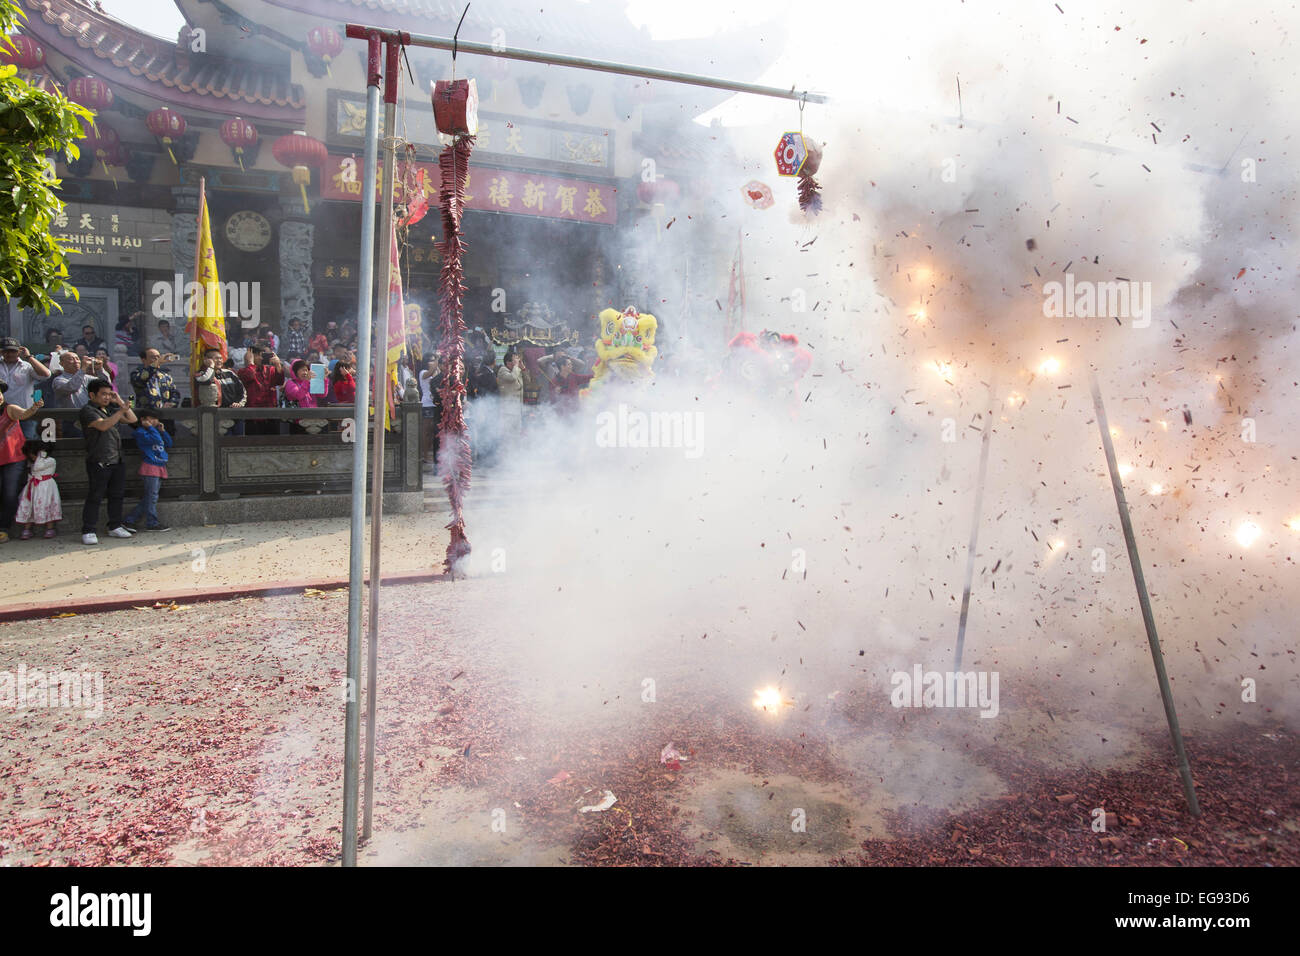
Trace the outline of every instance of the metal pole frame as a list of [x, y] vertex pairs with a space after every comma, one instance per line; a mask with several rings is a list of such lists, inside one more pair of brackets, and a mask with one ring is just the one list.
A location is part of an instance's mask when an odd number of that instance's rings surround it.
[[1141, 565], [1136, 541], [1124, 492], [1097, 377], [1094, 370], [1090, 376], [1091, 390], [1106, 459], [1125, 541], [1164, 708], [1189, 809], [1193, 816], [1200, 816], [1200, 810], [1162, 653], [1150, 600]]
[[379, 301], [381, 305], [380, 322], [375, 324], [374, 341], [374, 363], [373, 466], [371, 493], [371, 521], [365, 777], [362, 841], [369, 840], [372, 834], [376, 724], [381, 552], [381, 523], [383, 507], [385, 424], [388, 393], [387, 366], [387, 340], [392, 278], [392, 214], [395, 183], [395, 134], [399, 44], [388, 43], [385, 57], [384, 128], [382, 190], [379, 212], [380, 272]]
[[376, 30], [361, 35], [368, 43], [367, 72], [367, 105], [363, 176], [361, 237], [358, 277], [358, 342], [357, 389], [354, 407], [354, 439], [351, 503], [347, 663], [342, 851], [343, 866], [356, 866], [359, 753], [361, 616], [362, 610], [365, 490], [367, 455], [366, 430], [369, 396], [369, 354], [372, 320], [375, 191], [373, 187], [377, 165], [380, 64], [380, 35]]
[[623, 63], [521, 49], [423, 34], [414, 34], [403, 31], [383, 31], [362, 25], [349, 23], [345, 26], [348, 38], [364, 38], [376, 32], [386, 43], [473, 54], [652, 79], [682, 84], [819, 104], [828, 102], [828, 96], [804, 91], [789, 90], [693, 74], [637, 66]]
[[960, 671], [962, 662], [973, 580], [973, 573], [986, 479], [992, 427], [997, 405], [994, 385], [989, 386], [989, 402], [983, 432], [975, 501], [974, 505], [962, 602], [959, 617], [955, 654], [954, 671]]
[[[381, 401], [386, 401], [387, 318], [391, 277], [392, 206], [395, 154], [393, 142], [398, 76], [398, 57], [404, 45], [528, 61], [812, 103], [827, 103], [827, 96], [614, 62], [511, 48], [449, 38], [384, 30], [350, 22], [345, 28], [346, 38], [367, 40], [367, 87], [358, 304], [358, 345], [351, 511], [343, 816], [343, 866], [356, 866], [360, 732], [359, 719], [361, 597], [364, 584], [364, 525], [367, 448], [365, 431], [371, 390], [371, 339], [375, 340], [374, 373], [375, 391], [374, 442], [368, 632], [366, 788], [362, 839], [369, 839], [372, 831], [380, 570], [380, 521], [382, 513], [384, 431]], [[378, 164], [378, 112], [380, 79], [385, 81], [385, 150], [379, 223], [383, 283], [380, 290], [384, 333], [375, 333], [373, 317], [375, 213], [376, 207], [374, 183]], [[385, 45], [385, 69], [380, 73], [380, 45]]]

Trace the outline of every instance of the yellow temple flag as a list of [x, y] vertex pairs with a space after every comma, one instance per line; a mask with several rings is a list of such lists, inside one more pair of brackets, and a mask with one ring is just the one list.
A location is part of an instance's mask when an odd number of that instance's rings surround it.
[[186, 327], [191, 343], [191, 375], [198, 373], [204, 351], [211, 348], [219, 349], [223, 363], [227, 356], [227, 347], [221, 290], [211, 232], [205, 189], [205, 182], [201, 180], [194, 280], [199, 288], [188, 298]]

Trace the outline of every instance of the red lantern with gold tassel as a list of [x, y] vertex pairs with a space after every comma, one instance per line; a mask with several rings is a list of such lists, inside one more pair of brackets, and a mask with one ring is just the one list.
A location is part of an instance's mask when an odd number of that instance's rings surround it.
[[328, 74], [332, 77], [332, 73], [329, 66], [332, 59], [340, 54], [343, 49], [343, 38], [334, 28], [317, 26], [307, 32], [307, 42], [308, 48], [312, 54], [320, 58], [324, 63]]
[[312, 167], [319, 167], [325, 162], [327, 155], [326, 147], [323, 143], [301, 131], [296, 131], [278, 138], [273, 145], [273, 155], [278, 162], [292, 170], [293, 181], [300, 186], [305, 213], [310, 213], [306, 189], [311, 180], [310, 171]]
[[67, 98], [71, 101], [83, 106], [98, 113], [111, 107], [114, 97], [111, 89], [105, 81], [97, 77], [91, 76], [84, 76], [72, 80], [67, 86]]
[[21, 71], [30, 72], [40, 68], [45, 62], [45, 52], [42, 46], [28, 36], [21, 34], [11, 34], [6, 37], [7, 44], [0, 44], [0, 63], [16, 66]]
[[116, 186], [116, 179], [107, 167], [121, 165], [124, 161], [124, 152], [121, 145], [119, 134], [111, 127], [105, 124], [101, 124], [97, 126], [93, 125], [86, 131], [86, 144], [104, 168], [105, 174], [112, 178]]
[[238, 116], [222, 124], [220, 131], [220, 136], [223, 142], [231, 148], [239, 163], [241, 170], [245, 170], [243, 158], [246, 149], [250, 149], [257, 144], [259, 137], [257, 127]]
[[146, 124], [151, 133], [160, 139], [166, 148], [174, 164], [178, 164], [175, 155], [171, 148], [172, 140], [185, 134], [187, 127], [187, 122], [181, 115], [166, 107], [162, 107], [149, 113], [146, 119]]

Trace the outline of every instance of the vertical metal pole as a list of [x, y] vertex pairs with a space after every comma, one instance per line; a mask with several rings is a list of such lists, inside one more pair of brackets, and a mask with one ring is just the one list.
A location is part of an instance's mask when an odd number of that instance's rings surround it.
[[994, 410], [997, 406], [993, 386], [990, 386], [989, 405], [984, 426], [976, 493], [968, 551], [968, 558], [963, 595], [959, 619], [955, 656], [954, 671], [960, 671], [964, 647], [964, 640], [968, 616], [973, 579], [973, 568], [976, 558], [976, 549], [986, 477]]
[[1094, 371], [1091, 375], [1091, 389], [1106, 458], [1129, 558], [1167, 720], [1172, 738], [1187, 801], [1192, 815], [1199, 816], [1200, 811], [1161, 649], [1124, 492], [1097, 378]]
[[361, 243], [358, 276], [358, 379], [354, 410], [354, 439], [351, 502], [345, 744], [342, 849], [344, 866], [356, 866], [359, 752], [361, 619], [363, 580], [365, 486], [367, 455], [365, 427], [369, 396], [369, 352], [372, 321], [375, 192], [374, 185], [377, 165], [380, 47], [379, 33], [366, 35], [368, 42], [368, 79], [362, 195]]
[[384, 469], [385, 415], [388, 391], [387, 370], [387, 341], [391, 288], [392, 215], [395, 174], [395, 122], [396, 98], [399, 73], [398, 58], [401, 44], [390, 39], [386, 46], [385, 69], [382, 192], [378, 220], [380, 252], [379, 322], [375, 324], [373, 448], [371, 500], [371, 522], [365, 775], [362, 840], [369, 840], [372, 832], [377, 700], [377, 673], [381, 568], [381, 528]]

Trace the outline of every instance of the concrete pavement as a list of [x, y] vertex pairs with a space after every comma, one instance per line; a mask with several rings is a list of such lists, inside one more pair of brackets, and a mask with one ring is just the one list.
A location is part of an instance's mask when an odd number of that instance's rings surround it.
[[[203, 591], [234, 593], [231, 588], [244, 588], [302, 582], [308, 585], [347, 580], [350, 537], [349, 518], [279, 521], [179, 528], [166, 532], [140, 532], [131, 539], [115, 539], [101, 533], [98, 547], [80, 543], [79, 516], [65, 517], [57, 539], [12, 540], [0, 546], [0, 612], [18, 605], [42, 604], [57, 614], [61, 604], [109, 601], [128, 595], [162, 596], [176, 592]], [[444, 517], [432, 513], [388, 516], [383, 519], [383, 576], [440, 572], [447, 543]]]

